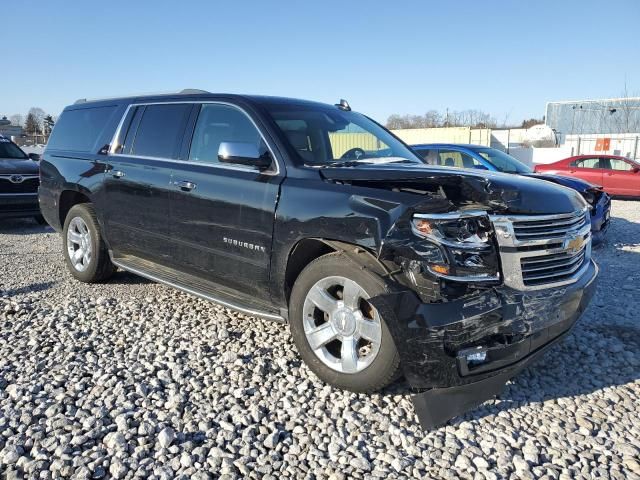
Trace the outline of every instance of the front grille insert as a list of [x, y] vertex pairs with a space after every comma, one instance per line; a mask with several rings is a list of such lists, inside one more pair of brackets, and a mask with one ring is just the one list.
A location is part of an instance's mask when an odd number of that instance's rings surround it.
[[591, 225], [587, 207], [572, 213], [553, 215], [538, 215], [491, 216], [499, 246], [502, 268], [506, 285], [519, 290], [533, 290], [565, 285], [576, 281], [591, 261]]
[[515, 237], [519, 240], [535, 240], [561, 238], [565, 236], [568, 230], [578, 230], [585, 226], [589, 221], [586, 211], [580, 211], [573, 214], [559, 216], [553, 219], [547, 218], [536, 220], [534, 216], [529, 220], [523, 220], [514, 222], [513, 226]]
[[565, 280], [570, 277], [583, 266], [586, 258], [586, 245], [578, 252], [574, 254], [567, 253], [544, 255], [535, 257], [521, 258], [521, 266], [523, 281], [526, 286], [537, 285]]
[[38, 176], [26, 175], [22, 177], [22, 181], [17, 183], [10, 180], [11, 175], [2, 175], [0, 178], [0, 194], [30, 193], [37, 193], [39, 184], [39, 180]]

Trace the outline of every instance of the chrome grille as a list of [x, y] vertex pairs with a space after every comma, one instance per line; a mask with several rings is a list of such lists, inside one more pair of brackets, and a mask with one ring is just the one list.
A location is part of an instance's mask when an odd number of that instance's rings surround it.
[[14, 194], [18, 193], [22, 194], [27, 193], [37, 193], [39, 184], [39, 175], [21, 175], [22, 179], [19, 183], [15, 183], [9, 179], [16, 175], [0, 175], [0, 194]]
[[580, 211], [565, 215], [560, 215], [555, 218], [548, 218], [540, 220], [533, 217], [529, 220], [521, 220], [513, 223], [513, 228], [516, 239], [521, 240], [533, 240], [559, 238], [563, 238], [569, 230], [579, 229], [589, 222], [586, 211]]
[[521, 266], [523, 281], [524, 285], [529, 286], [537, 285], [560, 281], [569, 278], [582, 267], [586, 259], [586, 244], [578, 253], [567, 253], [553, 254], [521, 258]]
[[498, 241], [503, 272], [506, 285], [519, 290], [533, 290], [568, 284], [577, 280], [588, 266], [591, 258], [591, 248], [590, 221], [587, 208], [569, 214], [547, 215], [536, 216], [532, 215], [496, 216], [491, 217]]

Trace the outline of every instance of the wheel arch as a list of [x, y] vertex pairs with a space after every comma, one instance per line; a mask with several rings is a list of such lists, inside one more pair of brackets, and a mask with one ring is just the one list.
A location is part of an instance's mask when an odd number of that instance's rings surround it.
[[306, 238], [297, 242], [290, 251], [288, 257], [285, 271], [284, 284], [284, 292], [287, 303], [289, 302], [292, 289], [295, 282], [302, 271], [309, 263], [318, 258], [331, 253], [338, 252], [342, 252], [358, 265], [362, 267], [370, 270], [381, 276], [386, 276], [390, 274], [388, 270], [376, 256], [373, 252], [359, 245], [347, 242], [322, 238]]
[[63, 227], [69, 211], [75, 205], [83, 203], [92, 203], [88, 194], [81, 191], [68, 189], [70, 190], [63, 190], [60, 195], [58, 206], [59, 204], [58, 212], [60, 224]]

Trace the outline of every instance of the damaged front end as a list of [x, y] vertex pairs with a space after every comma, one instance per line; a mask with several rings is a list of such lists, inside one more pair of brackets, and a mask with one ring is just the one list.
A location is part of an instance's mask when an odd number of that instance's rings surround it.
[[374, 172], [343, 172], [338, 179], [357, 185], [391, 189], [400, 193], [421, 193], [418, 200], [395, 219], [381, 245], [378, 258], [387, 268], [398, 287], [396, 291], [370, 300], [385, 318], [396, 319], [387, 323], [396, 343], [406, 380], [417, 393], [412, 397], [422, 427], [430, 429], [500, 393], [506, 382], [568, 332], [586, 308], [594, 292], [597, 267], [591, 258], [590, 219], [586, 203], [576, 194], [542, 181], [501, 176], [480, 176], [441, 171], [394, 171], [395, 178], [383, 178]]

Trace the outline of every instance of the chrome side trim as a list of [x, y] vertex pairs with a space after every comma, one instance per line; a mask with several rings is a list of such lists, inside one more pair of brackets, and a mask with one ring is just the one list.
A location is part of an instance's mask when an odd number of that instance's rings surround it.
[[282, 316], [243, 307], [224, 301], [212, 296], [175, 283], [173, 282], [167, 281], [147, 272], [129, 266], [112, 258], [112, 263], [125, 270], [153, 281], [167, 285], [182, 291], [229, 308], [249, 315], [256, 316], [282, 323], [286, 323], [286, 320]]
[[[263, 175], [277, 176], [280, 172], [280, 163], [269, 143], [266, 139], [262, 131], [248, 113], [240, 107], [232, 103], [221, 101], [183, 101], [132, 103], [128, 105], [120, 120], [117, 128], [111, 140], [108, 156], [134, 158], [163, 161], [182, 164], [197, 165], [220, 169], [245, 171], [257, 173]], [[131, 109], [139, 106], [158, 105], [166, 105], [168, 104], [211, 104], [228, 106], [238, 110], [247, 117], [257, 130], [268, 149], [276, 166], [275, 171], [260, 171], [252, 167], [248, 167], [191, 161], [187, 160], [172, 159], [135, 155], [127, 155], [115, 152], [120, 146], [115, 143], [120, 136], [126, 118]]]

